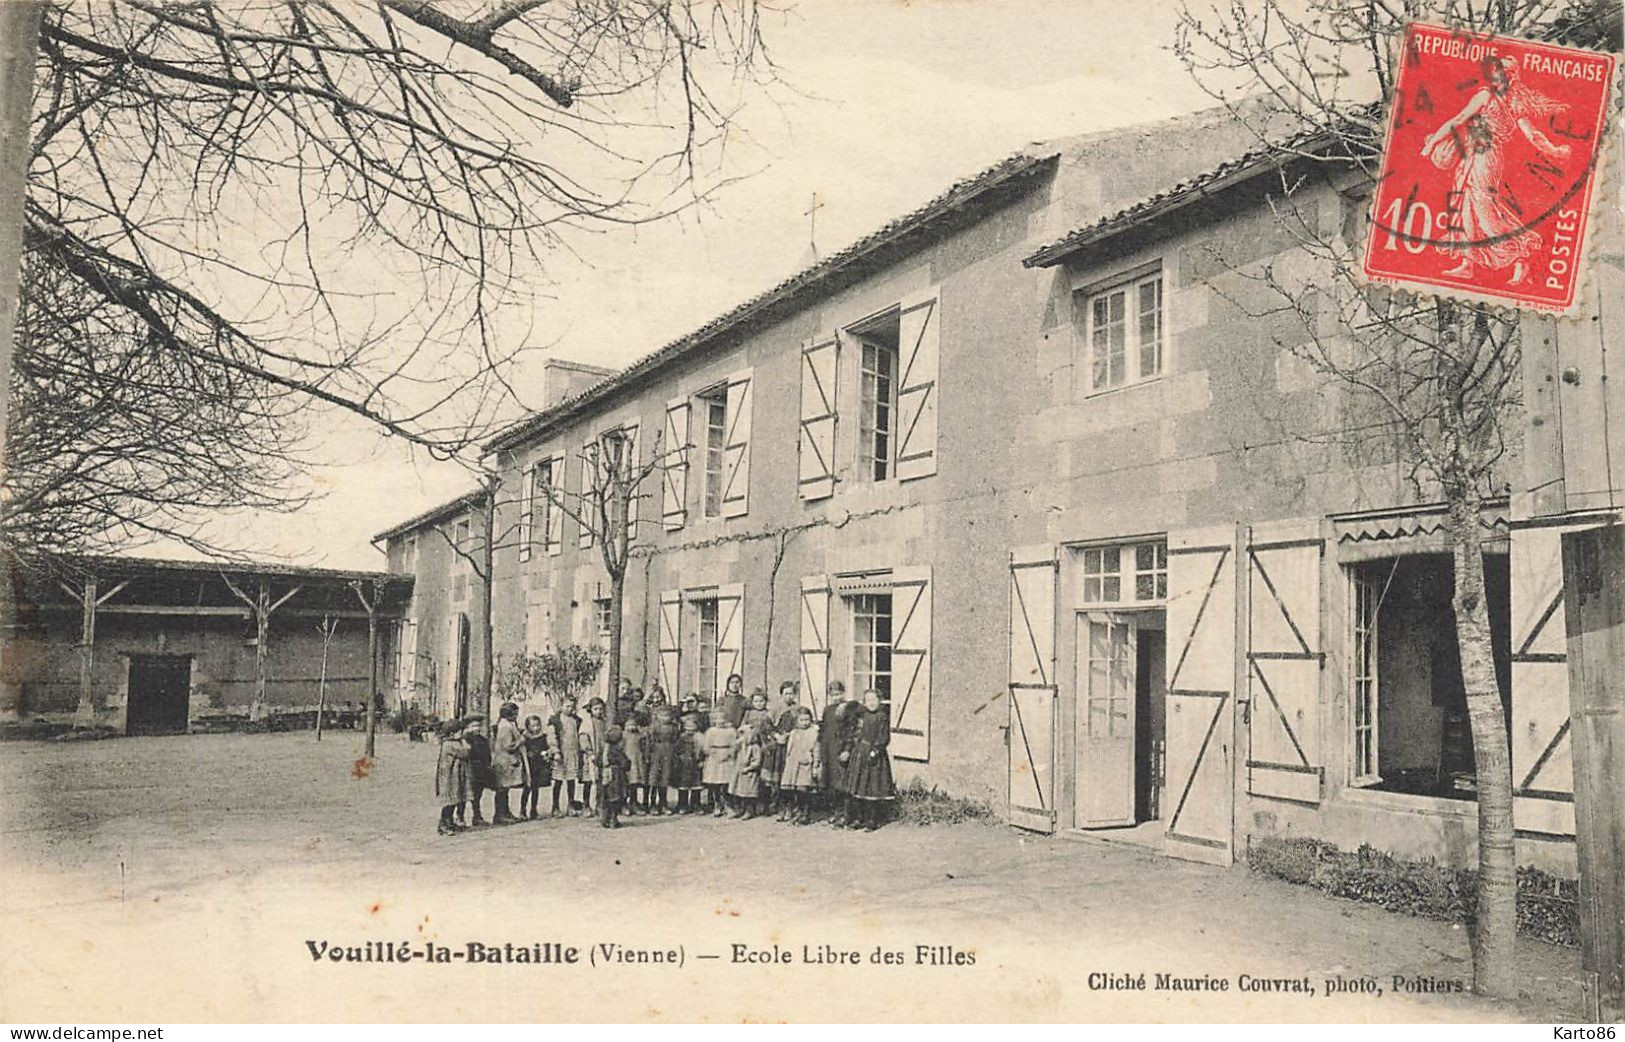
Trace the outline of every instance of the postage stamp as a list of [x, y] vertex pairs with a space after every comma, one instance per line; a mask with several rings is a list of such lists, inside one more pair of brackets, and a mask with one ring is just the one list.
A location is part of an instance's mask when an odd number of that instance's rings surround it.
[[1615, 63], [1613, 55], [1520, 39], [1481, 35], [1415, 22], [1406, 28], [1396, 74], [1380, 176], [1373, 200], [1363, 270], [1369, 280], [1456, 298], [1562, 314], [1574, 308], [1584, 265], [1586, 232], [1603, 166], [1603, 144]]

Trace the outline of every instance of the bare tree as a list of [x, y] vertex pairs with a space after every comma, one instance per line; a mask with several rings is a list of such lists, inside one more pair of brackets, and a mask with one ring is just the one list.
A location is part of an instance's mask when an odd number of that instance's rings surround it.
[[[32, 337], [22, 401], [29, 412], [50, 411], [62, 399], [40, 393], [39, 380], [64, 379], [83, 366], [83, 351], [114, 338], [120, 355], [165, 374], [141, 392], [172, 416], [199, 399], [226, 409], [246, 399], [263, 432], [283, 427], [252, 462], [246, 506], [290, 507], [269, 494], [279, 464], [299, 466], [298, 411], [314, 404], [344, 411], [445, 458], [475, 446], [495, 421], [525, 407], [512, 384], [534, 300], [550, 254], [575, 230], [652, 221], [705, 198], [723, 179], [716, 165], [738, 97], [771, 78], [757, 0], [528, 0], [183, 3], [172, 0], [88, 0], [26, 5], [6, 43], [8, 99], [33, 65], [32, 114], [26, 126], [0, 125], [6, 167], [27, 166], [24, 207], [8, 191], [0, 217], [20, 221], [31, 281], [67, 303], [33, 319], [35, 326], [79, 323], [67, 339]], [[178, 514], [199, 515], [217, 504], [183, 502], [130, 519], [129, 497], [20, 495], [8, 522], [36, 509], [44, 520], [16, 525], [19, 538], [40, 534], [70, 501], [84, 512], [71, 531], [94, 539], [151, 532], [201, 538]], [[107, 473], [100, 461], [127, 432], [90, 425], [60, 454], [45, 457], [42, 442], [14, 458], [12, 473], [31, 492], [63, 480], [92, 485]], [[62, 416], [40, 416], [37, 430], [83, 420], [73, 404]], [[0, 305], [14, 299], [15, 267], [2, 264]], [[150, 471], [183, 469], [182, 457], [147, 459]]]
[[[1496, 676], [1485, 595], [1481, 509], [1486, 498], [1506, 490], [1503, 462], [1519, 416], [1520, 357], [1517, 319], [1487, 307], [1426, 301], [1370, 287], [1359, 278], [1365, 207], [1380, 165], [1384, 98], [1395, 80], [1396, 43], [1406, 23], [1416, 19], [1445, 22], [1468, 31], [1587, 40], [1606, 22], [1607, 5], [1587, 0], [1310, 0], [1266, 0], [1212, 7], [1189, 2], [1182, 12], [1174, 48], [1198, 81], [1231, 110], [1262, 150], [1279, 160], [1280, 184], [1269, 203], [1291, 248], [1282, 264], [1224, 265], [1249, 288], [1238, 305], [1250, 314], [1280, 321], [1292, 332], [1277, 339], [1345, 392], [1352, 407], [1379, 421], [1382, 437], [1396, 441], [1418, 495], [1444, 501], [1455, 575], [1454, 622], [1477, 772], [1478, 888], [1473, 938], [1474, 989], [1483, 994], [1508, 995], [1515, 986], [1516, 884], [1510, 760], [1503, 697]], [[1328, 198], [1352, 217], [1340, 223], [1323, 217]], [[1378, 428], [1356, 423], [1362, 439]]]

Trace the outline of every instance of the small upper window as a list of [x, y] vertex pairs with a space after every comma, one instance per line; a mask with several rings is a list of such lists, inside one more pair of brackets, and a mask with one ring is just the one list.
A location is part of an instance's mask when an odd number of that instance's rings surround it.
[[1160, 541], [1084, 548], [1081, 557], [1081, 595], [1083, 603], [1090, 605], [1134, 604], [1153, 604], [1167, 601], [1167, 545]]
[[1165, 326], [1162, 273], [1158, 272], [1105, 289], [1090, 295], [1086, 304], [1089, 384], [1090, 393], [1099, 392], [1154, 378], [1162, 374], [1165, 360]]
[[719, 388], [699, 395], [698, 402], [703, 428], [704, 471], [702, 513], [703, 518], [721, 517], [724, 491], [727, 430], [727, 405], [725, 388]]

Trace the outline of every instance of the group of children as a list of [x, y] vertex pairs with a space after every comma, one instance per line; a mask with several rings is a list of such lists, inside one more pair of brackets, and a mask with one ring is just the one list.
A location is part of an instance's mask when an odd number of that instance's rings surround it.
[[[862, 704], [847, 701], [842, 683], [831, 682], [829, 703], [820, 722], [800, 700], [795, 681], [780, 684], [781, 705], [775, 713], [763, 688], [745, 698], [741, 676], [734, 674], [714, 707], [692, 693], [671, 705], [657, 683], [646, 693], [626, 683], [617, 698], [615, 724], [609, 724], [604, 699], [591, 698], [582, 717], [572, 696], [545, 722], [533, 714], [519, 727], [517, 704], [503, 703], [494, 737], [486, 739], [483, 717], [466, 717], [443, 726], [436, 792], [441, 798], [440, 830], [444, 835], [466, 829], [465, 807], [471, 807], [473, 825], [485, 824], [480, 803], [485, 789], [496, 791], [493, 825], [540, 817], [540, 793], [551, 788], [551, 816], [576, 816], [595, 807], [603, 827], [618, 828], [620, 815], [704, 814], [745, 819], [776, 814], [779, 821], [805, 825], [824, 809], [835, 826], [874, 829], [883, 823], [885, 804], [896, 796], [889, 755], [889, 715], [876, 691], [865, 692]], [[508, 789], [522, 790], [518, 816], [509, 813]]]

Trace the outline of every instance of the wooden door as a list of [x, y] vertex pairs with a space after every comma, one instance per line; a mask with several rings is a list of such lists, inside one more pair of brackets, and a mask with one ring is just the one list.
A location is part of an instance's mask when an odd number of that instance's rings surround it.
[[1136, 627], [1127, 614], [1079, 611], [1074, 618], [1077, 707], [1075, 726], [1075, 823], [1082, 829], [1135, 824]]
[[1010, 564], [1008, 765], [1008, 795], [1009, 823], [1016, 827], [1047, 833], [1055, 831], [1054, 775], [1057, 687], [1055, 680], [1055, 613], [1057, 562], [1053, 546], [1014, 551]]
[[189, 730], [190, 656], [160, 655], [132, 655], [129, 664], [126, 732], [130, 735], [184, 734]]
[[1169, 535], [1167, 625], [1167, 778], [1166, 801], [1168, 826], [1166, 850], [1172, 856], [1226, 865], [1233, 861], [1234, 737], [1234, 697], [1236, 643], [1234, 529], [1228, 526], [1175, 531]]

